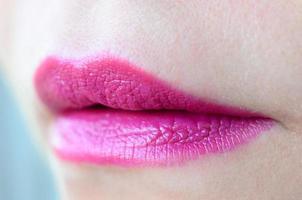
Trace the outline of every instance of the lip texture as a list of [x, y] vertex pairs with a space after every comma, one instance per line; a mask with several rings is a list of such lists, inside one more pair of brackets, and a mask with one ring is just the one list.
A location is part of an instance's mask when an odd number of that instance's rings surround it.
[[[98, 164], [112, 164], [122, 166], [165, 166], [184, 163], [186, 161], [200, 158], [203, 154], [225, 152], [249, 141], [272, 127], [273, 121], [247, 110], [222, 105], [192, 96], [174, 88], [153, 76], [144, 72], [134, 65], [124, 60], [110, 56], [93, 57], [80, 60], [72, 59], [65, 59], [53, 56], [45, 59], [37, 71], [35, 78], [35, 83], [38, 94], [44, 103], [57, 114], [51, 136], [52, 146], [59, 157], [74, 162], [84, 162]], [[94, 107], [99, 104], [103, 107]]]

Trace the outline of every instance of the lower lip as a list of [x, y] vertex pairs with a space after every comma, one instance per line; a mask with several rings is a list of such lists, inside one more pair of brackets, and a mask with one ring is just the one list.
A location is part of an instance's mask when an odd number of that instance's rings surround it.
[[124, 167], [133, 166], [164, 166], [179, 165], [191, 160], [195, 160], [209, 153], [223, 153], [232, 150], [241, 145], [247, 143], [271, 128], [273, 124], [272, 120], [263, 118], [254, 118], [234, 117], [219, 115], [208, 115], [204, 114], [170, 111], [143, 112], [121, 111], [109, 109], [100, 109], [94, 110], [86, 109], [88, 110], [66, 112], [61, 114], [56, 120], [52, 137], [52, 144], [57, 155], [61, 158], [65, 160], [81, 163], [88, 163], [100, 165], [115, 165]]

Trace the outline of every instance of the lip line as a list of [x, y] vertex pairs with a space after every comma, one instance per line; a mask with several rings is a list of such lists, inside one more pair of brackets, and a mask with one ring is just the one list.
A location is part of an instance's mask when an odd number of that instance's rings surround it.
[[[145, 72], [140, 68], [126, 60], [112, 56], [88, 57], [84, 59], [64, 59], [57, 56], [50, 56], [45, 59], [40, 66], [36, 72], [35, 77], [35, 84], [38, 94], [44, 103], [53, 111], [57, 113], [66, 110], [77, 110], [95, 106], [102, 106], [115, 109], [139, 111], [148, 110], [177, 110], [189, 112], [194, 112], [212, 114], [218, 114], [234, 116], [249, 117], [267, 117], [261, 113], [252, 111], [245, 108], [221, 104], [214, 101], [209, 100], [205, 98], [197, 97], [186, 92], [178, 90], [168, 83], [159, 79], [153, 75]], [[150, 85], [155, 84], [160, 84], [164, 86], [161, 88], [156, 88], [154, 93], [164, 89], [163, 93], [167, 93], [171, 92], [176, 98], [174, 99], [181, 99], [182, 103], [167, 102], [175, 105], [161, 105], [157, 107], [153, 105], [135, 105], [129, 106], [121, 105], [121, 102], [113, 102], [117, 99], [108, 98], [108, 94], [101, 93], [104, 97], [100, 99], [86, 91], [90, 89], [85, 88], [76, 94], [81, 93], [76, 97], [61, 97], [66, 94], [57, 95], [56, 92], [52, 91], [48, 88], [49, 85], [55, 87], [58, 91], [62, 90], [66, 90], [66, 81], [68, 86], [82, 84], [83, 80], [89, 82], [94, 82], [90, 80], [84, 80], [83, 76], [89, 76], [91, 72], [89, 68], [92, 66], [94, 75], [92, 76], [102, 76], [102, 74], [110, 73], [114, 72], [116, 76], [121, 76], [120, 72], [125, 73], [128, 69], [127, 73], [140, 74], [144, 74], [143, 78], [135, 76], [131, 77], [137, 82], [143, 82], [142, 87], [144, 87], [145, 82]], [[70, 70], [72, 74], [69, 76], [62, 77], [59, 69], [63, 67], [66, 71]], [[144, 89], [139, 88], [140, 93], [136, 93], [132, 92], [133, 97], [130, 101], [137, 101], [136, 97], [142, 94]], [[93, 90], [105, 90], [113, 85], [109, 83], [107, 87], [101, 84]], [[50, 73], [53, 69], [56, 76], [61, 76], [56, 81], [53, 75], [45, 74], [45, 72]], [[161, 101], [160, 98], [169, 98], [169, 96], [160, 94], [157, 101]], [[146, 100], [147, 101], [153, 97], [147, 96], [139, 100], [140, 101]], [[120, 98], [121, 96], [127, 100], [126, 96], [122, 91], [120, 96], [114, 98]], [[185, 101], [193, 102], [193, 106], [187, 106]], [[126, 80], [121, 79], [122, 82], [133, 81], [134, 80]], [[124, 85], [121, 90], [125, 90], [128, 86]], [[78, 80], [72, 78], [71, 76], [78, 76]], [[83, 75], [85, 71], [89, 72], [89, 75]], [[60, 86], [59, 81], [65, 84]], [[80, 88], [70, 89], [72, 90], [76, 90]], [[60, 102], [56, 102], [58, 98]], [[76, 70], [81, 71], [83, 72], [77, 72]], [[80, 102], [73, 103], [73, 102], [78, 101]], [[70, 92], [75, 93], [75, 91]]]

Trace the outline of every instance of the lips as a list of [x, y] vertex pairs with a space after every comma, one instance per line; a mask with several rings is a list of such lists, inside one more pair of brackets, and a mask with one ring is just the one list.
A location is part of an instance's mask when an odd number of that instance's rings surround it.
[[102, 165], [108, 164], [122, 166], [167, 166], [181, 164], [190, 160], [201, 159], [204, 154], [224, 153], [250, 141], [271, 128], [273, 124], [272, 120], [245, 109], [222, 105], [204, 98], [198, 98], [177, 89], [165, 82], [143, 71], [138, 67], [125, 60], [111, 56], [92, 57], [79, 60], [75, 59], [66, 59], [53, 56], [45, 59], [37, 71], [35, 78], [35, 84], [37, 92], [42, 101], [55, 113], [56, 117], [51, 135], [51, 144], [57, 156], [65, 160], [80, 163], [88, 163]]

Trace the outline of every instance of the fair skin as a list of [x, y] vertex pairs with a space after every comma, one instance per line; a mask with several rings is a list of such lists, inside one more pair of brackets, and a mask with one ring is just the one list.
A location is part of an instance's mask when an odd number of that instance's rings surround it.
[[[24, 2], [0, 0], [0, 60], [3, 73], [17, 97], [37, 140], [46, 151], [58, 180], [62, 198], [75, 200], [90, 199], [203, 199], [211, 200], [258, 199], [280, 199], [297, 200], [302, 198], [302, 80], [302, 0], [250, 1], [217, 0], [211, 1], [162, 1], [150, 0], [144, 1], [132, 0], [100, 1], [62, 0], [46, 1], [32, 0]], [[97, 51], [110, 51], [128, 58], [146, 71], [193, 95], [213, 99], [235, 106], [240, 106], [260, 112], [277, 121], [277, 125], [264, 136], [236, 151], [218, 156], [208, 156], [179, 167], [158, 168], [128, 169], [110, 166], [81, 165], [63, 161], [54, 156], [48, 144], [48, 130], [53, 120], [53, 116], [38, 100], [32, 82], [33, 75], [42, 58], [50, 54], [77, 57], [88, 55]]]

